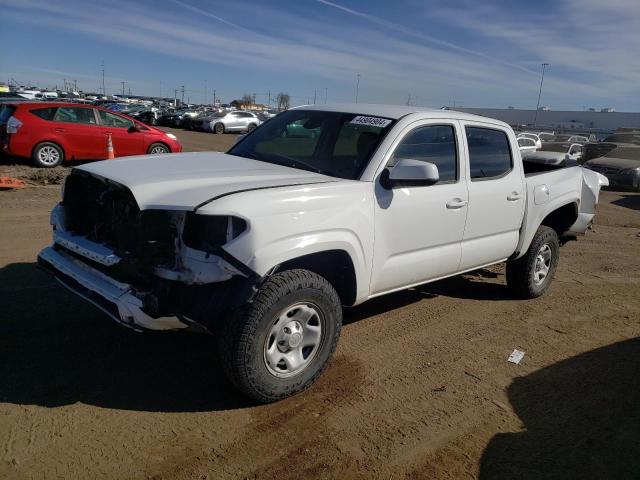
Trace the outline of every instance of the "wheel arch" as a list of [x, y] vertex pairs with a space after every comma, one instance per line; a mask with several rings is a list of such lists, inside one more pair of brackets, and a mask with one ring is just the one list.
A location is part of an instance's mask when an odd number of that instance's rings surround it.
[[355, 267], [352, 259], [350, 255], [346, 250], [340, 249], [330, 249], [307, 254], [284, 261], [277, 266], [274, 272], [298, 269], [303, 269], [311, 271], [325, 278], [336, 290], [340, 298], [342, 304], [348, 306], [352, 305], [356, 302], [357, 292], [357, 280]]
[[541, 225], [547, 226], [551, 228], [555, 231], [559, 238], [566, 234], [578, 218], [579, 210], [578, 202], [574, 199], [553, 206], [545, 215], [531, 221], [527, 221], [523, 228], [524, 235], [519, 245], [518, 249], [512, 258], [520, 258], [526, 253], [534, 237], [536, 232]]

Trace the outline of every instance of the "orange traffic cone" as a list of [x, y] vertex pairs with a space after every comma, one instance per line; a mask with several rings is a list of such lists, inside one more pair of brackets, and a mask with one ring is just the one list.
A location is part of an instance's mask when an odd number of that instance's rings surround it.
[[111, 134], [107, 134], [107, 159], [113, 159], [115, 158], [114, 151]]

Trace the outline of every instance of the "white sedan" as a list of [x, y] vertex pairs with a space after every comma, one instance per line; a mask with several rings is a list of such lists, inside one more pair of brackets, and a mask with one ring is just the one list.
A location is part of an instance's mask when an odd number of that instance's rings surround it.
[[252, 112], [238, 111], [232, 111], [230, 112], [225, 112], [217, 113], [212, 116], [207, 118], [208, 122], [204, 121], [202, 124], [203, 130], [219, 134], [230, 132], [250, 132], [263, 122]]

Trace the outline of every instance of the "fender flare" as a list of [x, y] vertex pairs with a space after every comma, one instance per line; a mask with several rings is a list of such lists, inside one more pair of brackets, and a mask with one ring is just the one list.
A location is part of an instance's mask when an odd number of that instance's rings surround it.
[[577, 216], [579, 213], [579, 207], [578, 202], [575, 198], [569, 199], [565, 197], [561, 197], [556, 199], [550, 204], [548, 209], [545, 209], [544, 213], [531, 220], [525, 214], [525, 220], [521, 228], [520, 240], [515, 253], [511, 258], [516, 259], [522, 257], [528, 249], [538, 229], [549, 215], [558, 210], [568, 205], [574, 205]]
[[369, 276], [367, 268], [369, 261], [362, 244], [354, 232], [347, 230], [332, 230], [301, 234], [276, 240], [256, 250], [253, 255], [246, 263], [247, 267], [254, 271], [260, 276], [265, 276], [280, 264], [308, 255], [328, 251], [340, 250], [345, 252], [350, 258], [354, 268], [356, 283], [356, 300], [368, 297], [369, 281]]

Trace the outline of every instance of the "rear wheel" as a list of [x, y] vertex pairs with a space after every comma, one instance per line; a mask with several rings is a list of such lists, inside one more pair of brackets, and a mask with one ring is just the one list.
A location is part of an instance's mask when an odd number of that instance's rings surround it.
[[508, 286], [521, 298], [536, 298], [545, 293], [551, 283], [557, 267], [559, 256], [559, 242], [557, 234], [552, 228], [545, 226], [540, 226], [535, 235], [527, 252], [518, 259], [507, 262], [506, 274]]
[[225, 133], [225, 128], [223, 124], [221, 123], [216, 123], [214, 127], [214, 132], [217, 134], [221, 134]]
[[165, 144], [161, 143], [153, 143], [148, 149], [147, 153], [150, 154], [163, 154], [170, 153], [169, 149]]
[[254, 130], [257, 126], [258, 125], [251, 123], [253, 124], [249, 124], [247, 128], [247, 132], [250, 132]]
[[36, 166], [44, 168], [52, 168], [61, 164], [64, 159], [64, 153], [60, 146], [51, 142], [43, 142], [35, 148], [32, 155], [32, 159]]
[[342, 321], [342, 312], [339, 298], [335, 290], [325, 278], [306, 270], [292, 270], [273, 275], [262, 287], [252, 302], [226, 320], [220, 336], [219, 351], [222, 365], [228, 378], [246, 395], [261, 402], [270, 402], [290, 396], [309, 387], [322, 373], [334, 351], [339, 337]]

